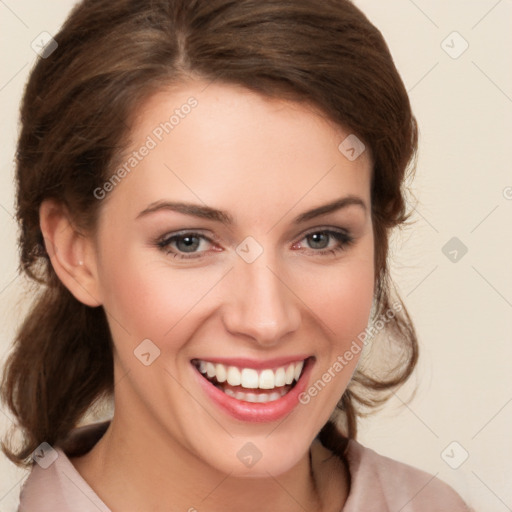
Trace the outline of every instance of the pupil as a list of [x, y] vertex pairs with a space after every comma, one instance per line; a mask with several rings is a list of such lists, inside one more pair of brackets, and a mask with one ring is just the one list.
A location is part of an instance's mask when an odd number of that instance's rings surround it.
[[[313, 247], [318, 248], [326, 248], [326, 243], [322, 244], [322, 239], [321, 241], [322, 236], [324, 239], [324, 243], [327, 239], [327, 237], [325, 233], [316, 233], [311, 235], [310, 236], [310, 237], [313, 243]], [[322, 246], [320, 247], [317, 246], [318, 242]]]
[[[188, 237], [183, 237], [179, 239], [177, 244], [179, 249], [184, 251], [182, 252], [193, 252], [193, 250], [197, 248], [199, 239], [197, 238], [199, 237], [192, 237], [186, 236]], [[184, 242], [184, 245], [181, 247], [179, 247], [181, 242]]]

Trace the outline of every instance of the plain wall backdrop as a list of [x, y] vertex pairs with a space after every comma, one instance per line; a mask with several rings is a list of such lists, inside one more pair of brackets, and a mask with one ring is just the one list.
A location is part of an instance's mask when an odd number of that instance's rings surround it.
[[[420, 151], [413, 189], [417, 198], [412, 225], [396, 235], [391, 256], [392, 275], [416, 325], [420, 340], [420, 361], [413, 379], [395, 394], [382, 411], [361, 422], [359, 441], [381, 453], [423, 469], [452, 485], [475, 510], [486, 512], [512, 511], [512, 335], [512, 173], [511, 169], [512, 99], [512, 24], [512, 0], [355, 0], [357, 4], [384, 34], [407, 89], [420, 127]], [[71, 0], [0, 0], [2, 64], [0, 71], [0, 96], [2, 119], [0, 191], [1, 268], [0, 283], [0, 362], [4, 361], [30, 298], [17, 271], [17, 228], [14, 218], [13, 160], [18, 128], [18, 109], [24, 85], [37, 56], [31, 46], [42, 32], [55, 34], [75, 2]], [[15, 511], [20, 487], [27, 473], [15, 467], [1, 455], [0, 460], [0, 511]], [[0, 429], [2, 433], [11, 421], [7, 411], [0, 410]], [[410, 402], [403, 404], [415, 386], [416, 394]]]

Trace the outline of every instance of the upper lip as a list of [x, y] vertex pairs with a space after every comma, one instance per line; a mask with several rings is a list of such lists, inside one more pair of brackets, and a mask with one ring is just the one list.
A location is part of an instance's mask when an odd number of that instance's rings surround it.
[[296, 355], [292, 356], [283, 356], [281, 357], [263, 360], [259, 360], [247, 358], [230, 358], [208, 357], [195, 358], [191, 361], [198, 361], [200, 360], [217, 364], [218, 363], [228, 366], [233, 366], [241, 368], [268, 369], [284, 366], [291, 363], [296, 363], [305, 360], [312, 356], [304, 355]]

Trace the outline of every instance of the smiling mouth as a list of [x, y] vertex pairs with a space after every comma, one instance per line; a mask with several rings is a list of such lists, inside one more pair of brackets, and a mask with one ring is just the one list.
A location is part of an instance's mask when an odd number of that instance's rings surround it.
[[287, 394], [295, 385], [302, 375], [307, 359], [291, 363], [274, 368], [267, 368], [259, 369], [231, 366], [198, 359], [193, 359], [192, 363], [201, 375], [204, 378], [227, 395], [237, 400], [253, 403], [266, 403], [278, 400]]

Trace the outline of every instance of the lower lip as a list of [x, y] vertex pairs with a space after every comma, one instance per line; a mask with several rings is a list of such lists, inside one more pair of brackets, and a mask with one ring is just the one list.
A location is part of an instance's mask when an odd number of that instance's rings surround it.
[[223, 410], [238, 420], [246, 422], [260, 422], [258, 423], [277, 421], [292, 412], [299, 402], [299, 396], [305, 389], [314, 361], [310, 358], [305, 361], [305, 366], [299, 380], [291, 390], [284, 396], [274, 401], [265, 403], [254, 403], [238, 400], [229, 396], [215, 386], [202, 376], [198, 370], [192, 365], [193, 369], [202, 388], [211, 400], [219, 406]]

